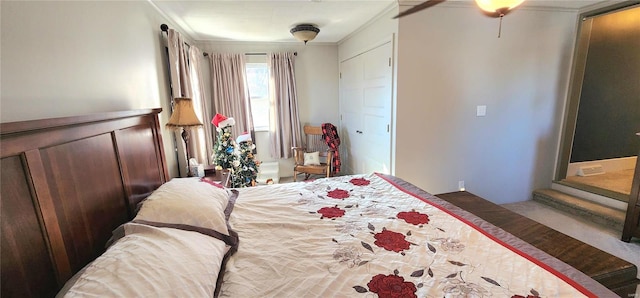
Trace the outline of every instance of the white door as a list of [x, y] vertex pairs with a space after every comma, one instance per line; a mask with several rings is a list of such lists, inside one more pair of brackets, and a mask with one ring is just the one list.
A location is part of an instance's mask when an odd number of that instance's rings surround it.
[[361, 126], [362, 118], [361, 109], [363, 98], [362, 74], [363, 70], [362, 64], [362, 60], [357, 57], [345, 61], [341, 63], [340, 91], [341, 129], [339, 134], [341, 141], [340, 149], [342, 165], [341, 171], [345, 173], [363, 173], [362, 163], [353, 153], [358, 152], [362, 146], [362, 136], [356, 133], [357, 128]]
[[346, 173], [369, 173], [373, 172], [390, 173], [391, 169], [391, 131], [392, 77], [392, 44], [390, 41], [386, 43], [341, 63], [340, 99], [341, 119], [341, 140], [345, 138], [343, 151], [345, 169]]

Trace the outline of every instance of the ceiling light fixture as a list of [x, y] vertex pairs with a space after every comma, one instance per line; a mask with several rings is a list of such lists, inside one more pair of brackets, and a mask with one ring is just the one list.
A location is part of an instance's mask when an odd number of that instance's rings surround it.
[[474, 0], [480, 9], [484, 11], [490, 15], [499, 17], [500, 19], [499, 27], [498, 38], [500, 38], [501, 32], [502, 18], [510, 11], [524, 2], [526, 0]]
[[491, 14], [496, 14], [501, 17], [505, 15], [507, 12], [523, 3], [525, 0], [475, 0], [475, 1], [479, 8]]
[[[479, 8], [484, 11], [486, 15], [493, 17], [500, 17], [500, 25], [498, 35], [500, 38], [501, 30], [502, 18], [513, 9], [522, 4], [526, 0], [474, 0]], [[394, 17], [394, 19], [415, 13], [446, 1], [447, 0], [427, 0], [404, 11]]]
[[320, 29], [315, 26], [311, 24], [299, 24], [290, 30], [290, 33], [297, 39], [304, 42], [305, 44], [309, 41], [313, 40], [320, 31]]

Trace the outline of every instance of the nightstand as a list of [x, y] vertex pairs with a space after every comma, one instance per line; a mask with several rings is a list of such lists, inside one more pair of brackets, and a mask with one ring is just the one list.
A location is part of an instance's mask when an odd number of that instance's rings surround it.
[[215, 176], [215, 165], [207, 165], [205, 166], [204, 167], [204, 173], [205, 177], [210, 176]]
[[219, 183], [225, 187], [229, 187], [230, 177], [229, 172], [227, 171], [222, 171], [219, 176], [214, 165], [209, 165], [204, 167], [205, 176], [202, 178], [207, 180]]

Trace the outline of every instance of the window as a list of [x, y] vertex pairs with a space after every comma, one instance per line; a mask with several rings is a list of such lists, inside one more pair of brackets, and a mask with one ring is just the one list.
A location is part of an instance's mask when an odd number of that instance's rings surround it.
[[246, 70], [250, 99], [254, 128], [257, 131], [268, 131], [269, 129], [270, 102], [269, 95], [269, 70], [266, 62], [262, 63], [246, 63]]

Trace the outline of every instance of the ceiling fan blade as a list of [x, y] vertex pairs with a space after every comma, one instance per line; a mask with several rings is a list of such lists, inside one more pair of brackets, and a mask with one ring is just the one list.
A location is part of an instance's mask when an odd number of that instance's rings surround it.
[[409, 9], [402, 12], [396, 16], [395, 15], [394, 19], [397, 18], [411, 14], [425, 9], [443, 2], [446, 0], [428, 0]]

